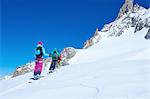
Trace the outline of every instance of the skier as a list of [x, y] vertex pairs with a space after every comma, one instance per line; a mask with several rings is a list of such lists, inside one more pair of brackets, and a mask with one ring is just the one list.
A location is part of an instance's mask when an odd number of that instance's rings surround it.
[[57, 50], [58, 49], [54, 49], [53, 53], [49, 56], [52, 58], [52, 62], [50, 68], [49, 69], [49, 73], [52, 73], [54, 70], [56, 66], [57, 64], [58, 66], [58, 60], [60, 56], [60, 55]]
[[50, 55], [45, 52], [45, 48], [43, 47], [43, 43], [40, 41], [39, 41], [35, 51], [35, 58], [36, 56], [35, 61], [35, 65], [34, 74], [34, 78], [35, 80], [39, 79], [42, 71], [43, 61], [43, 56], [48, 56]]

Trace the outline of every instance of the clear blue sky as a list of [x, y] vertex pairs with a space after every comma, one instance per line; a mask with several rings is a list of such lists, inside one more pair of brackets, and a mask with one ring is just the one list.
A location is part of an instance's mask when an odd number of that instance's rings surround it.
[[[114, 20], [116, 17], [120, 8], [124, 2], [124, 0], [1, 0], [1, 8], [0, 15], [1, 22], [0, 26], [1, 32], [1, 43], [2, 45], [0, 49], [1, 50], [0, 65], [0, 75], [7, 74], [15, 70], [17, 66], [24, 64], [30, 61], [34, 60], [34, 52], [36, 45], [39, 40], [43, 41], [45, 49], [49, 53], [55, 48], [63, 49], [63, 48], [71, 46], [77, 48], [82, 48], [84, 42], [92, 36], [97, 26], [100, 30], [106, 22], [108, 23]], [[147, 8], [149, 5], [148, 0], [135, 0], [135, 2]]]

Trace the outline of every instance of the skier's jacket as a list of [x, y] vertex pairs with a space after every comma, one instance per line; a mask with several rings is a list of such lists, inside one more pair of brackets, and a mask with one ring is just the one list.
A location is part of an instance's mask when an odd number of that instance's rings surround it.
[[35, 57], [38, 58], [43, 58], [43, 56], [48, 56], [50, 55], [45, 52], [45, 48], [41, 45], [37, 45], [37, 47], [35, 51]]
[[52, 54], [51, 53], [52, 60], [58, 61], [60, 56], [60, 55], [57, 50], [54, 50]]

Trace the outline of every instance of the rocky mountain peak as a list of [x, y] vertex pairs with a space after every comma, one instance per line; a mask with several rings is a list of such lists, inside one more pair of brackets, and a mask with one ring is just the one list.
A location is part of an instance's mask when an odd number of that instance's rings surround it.
[[118, 16], [116, 20], [108, 24], [104, 25], [104, 27], [100, 30], [97, 29], [93, 37], [92, 37], [84, 43], [84, 47], [82, 48], [86, 48], [85, 49], [97, 43], [102, 39], [106, 37], [106, 38], [109, 37], [118, 37], [120, 36], [126, 31], [130, 28], [133, 28], [134, 32], [134, 33], [138, 33], [136, 32], [143, 30], [141, 29], [146, 28], [148, 31], [146, 35], [145, 34], [145, 39], [150, 39], [150, 8], [148, 9], [145, 8], [137, 4], [133, 5], [133, 0], [126, 0], [122, 7], [121, 8], [119, 14], [118, 12]]
[[128, 12], [132, 12], [133, 10], [133, 4], [134, 0], [125, 0], [125, 2], [121, 8], [118, 15], [117, 19], [118, 19], [124, 15], [124, 14]]

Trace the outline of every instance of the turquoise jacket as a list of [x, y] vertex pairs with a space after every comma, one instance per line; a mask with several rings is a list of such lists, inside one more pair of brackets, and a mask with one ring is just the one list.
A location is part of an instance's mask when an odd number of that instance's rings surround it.
[[[41, 46], [42, 47], [42, 51], [44, 56], [48, 56], [50, 55], [46, 53], [45, 48], [41, 45], [37, 45], [37, 47]], [[34, 53], [35, 57], [37, 57], [35, 56], [40, 54], [40, 51], [39, 50], [35, 50], [35, 55]]]
[[54, 50], [50, 56], [52, 59], [53, 60], [59, 60], [55, 58], [57, 57], [54, 56], [54, 52], [56, 51], [56, 55], [57, 53], [59, 59], [60, 55], [59, 52], [55, 49]]

